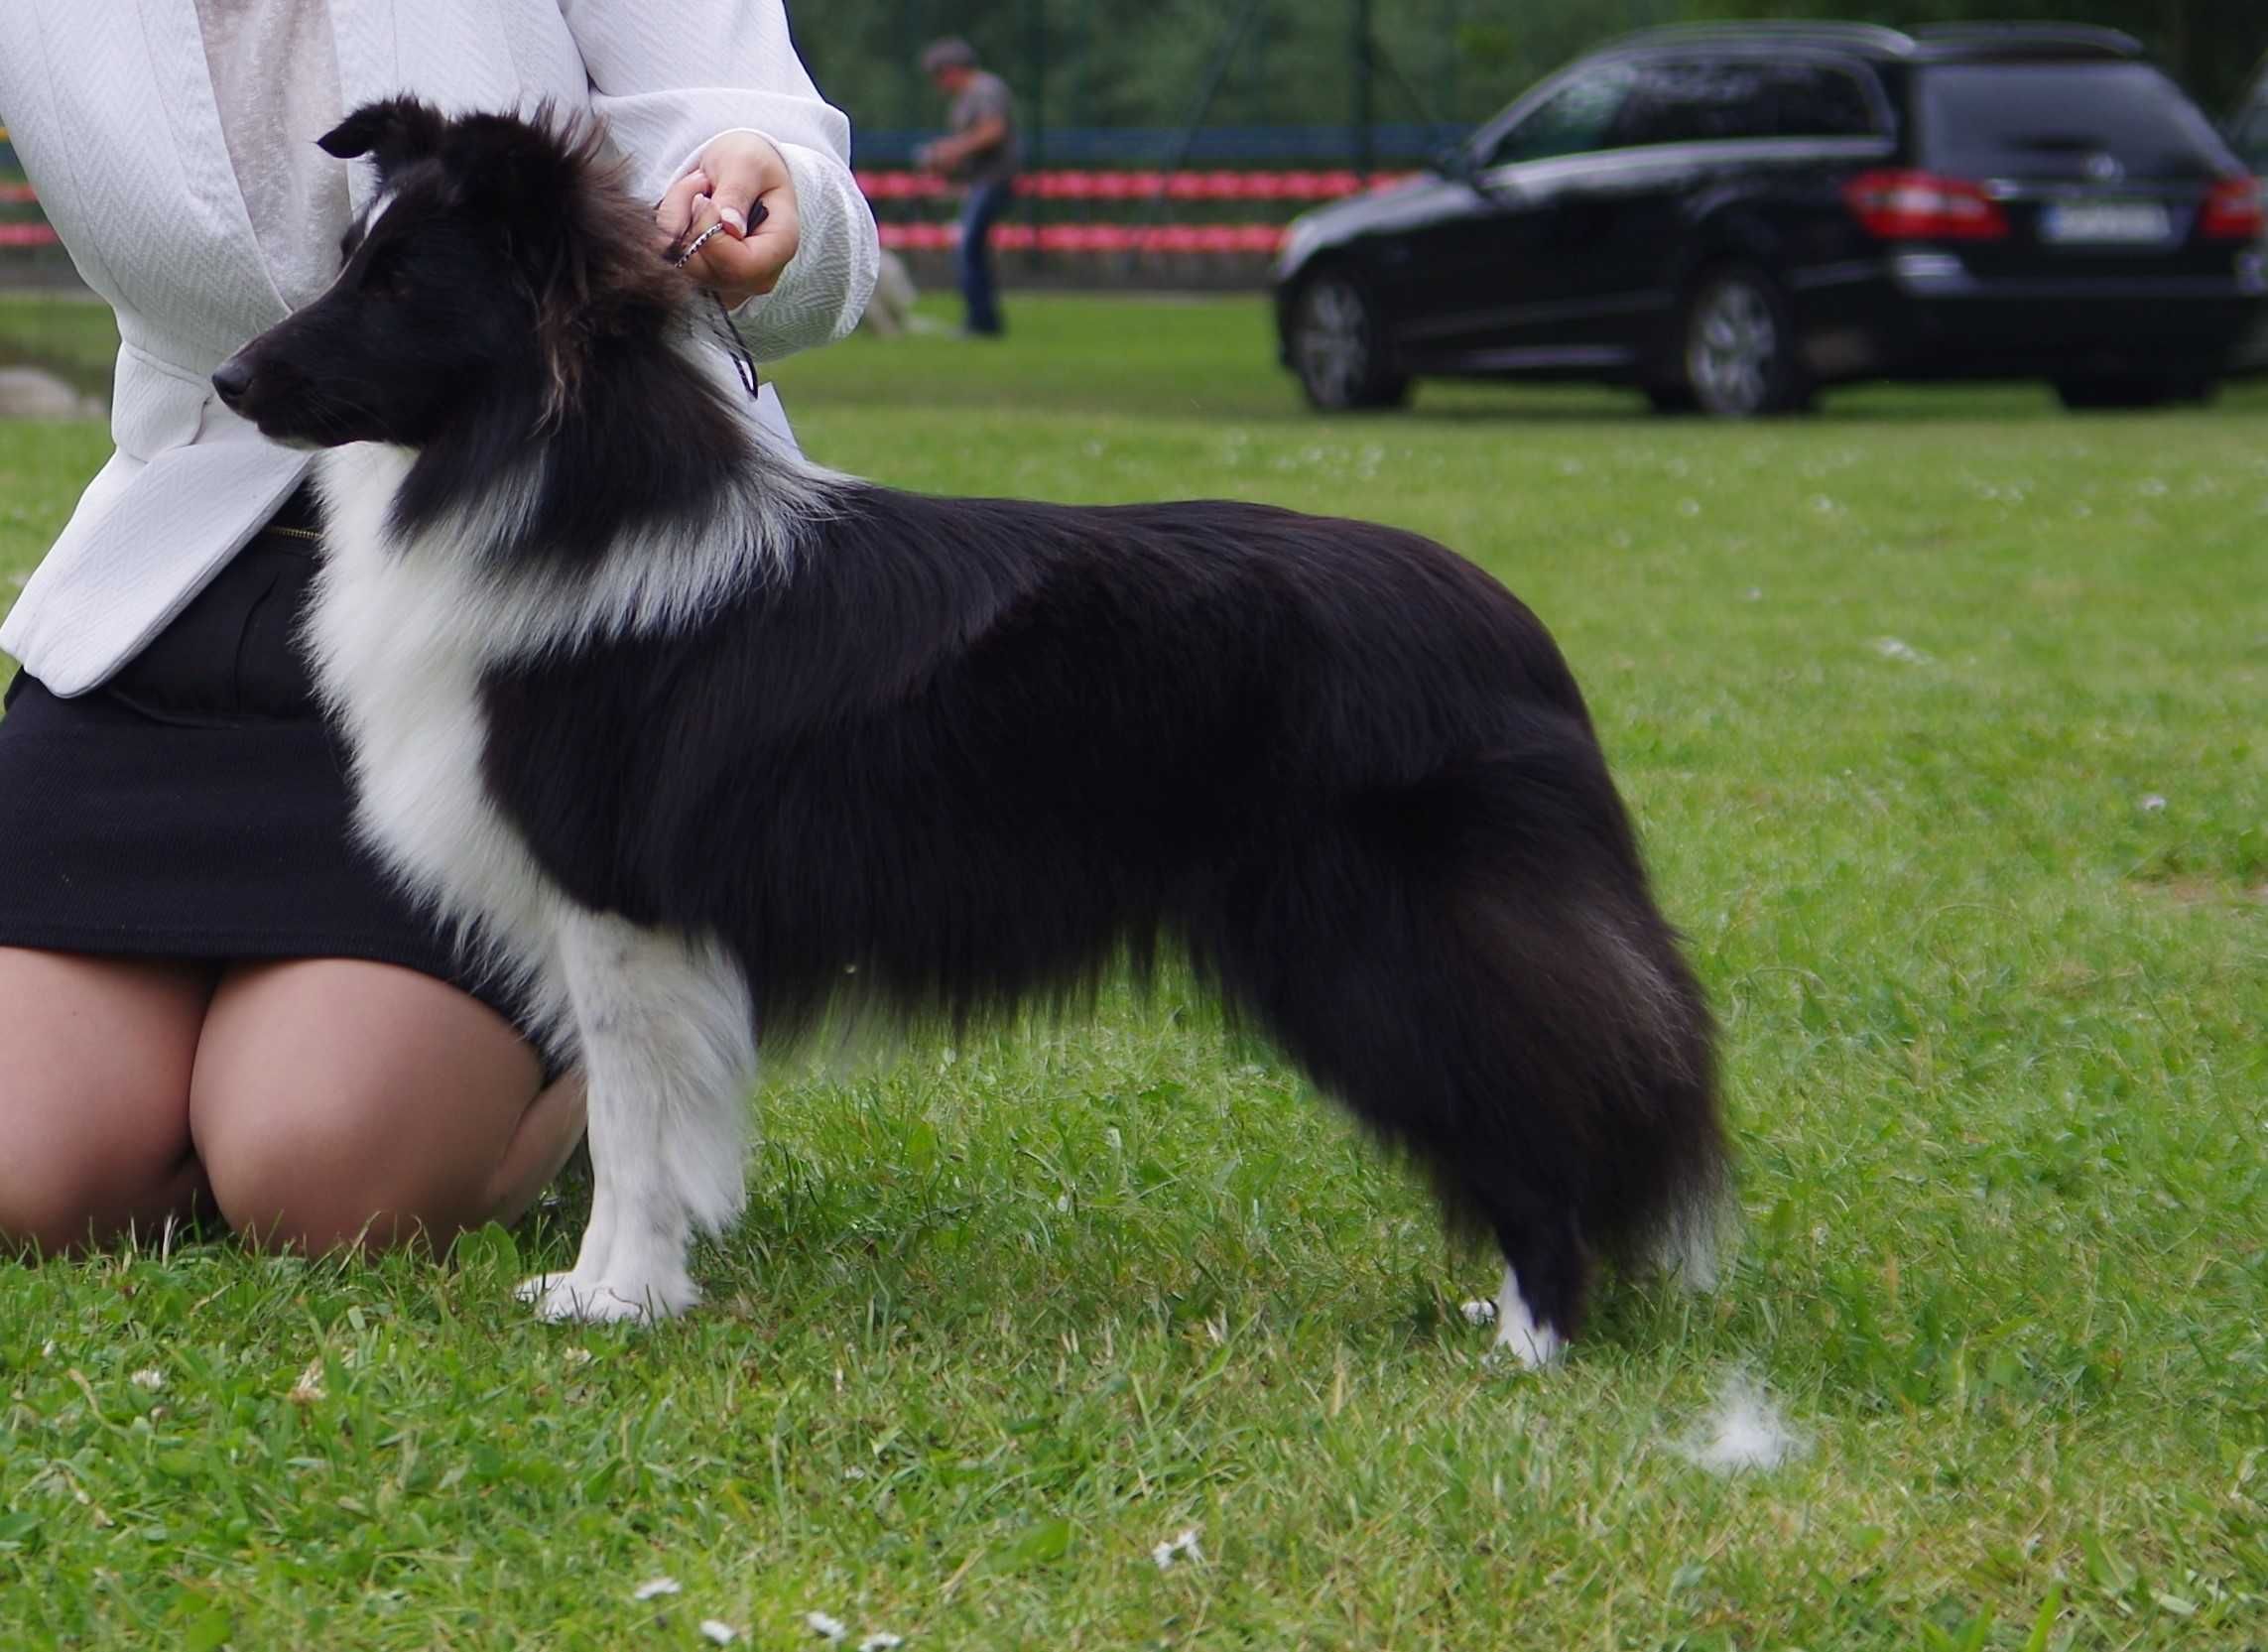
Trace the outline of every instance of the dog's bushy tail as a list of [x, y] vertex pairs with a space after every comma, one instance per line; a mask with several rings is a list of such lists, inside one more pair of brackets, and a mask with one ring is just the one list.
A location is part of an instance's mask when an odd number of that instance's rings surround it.
[[1704, 1228], [1725, 1185], [1726, 1154], [1716, 1114], [1712, 1028], [1703, 995], [1651, 896], [1627, 819], [1586, 723], [1554, 710], [1524, 720], [1512, 739], [1416, 783], [1380, 791], [1308, 830], [1224, 904], [1222, 927], [1197, 947], [1234, 1002], [1248, 1009], [1321, 1083], [1426, 1164], [1452, 1216], [1498, 1238], [1536, 1308], [1568, 1334], [1576, 1328], [1591, 1261], [1669, 1247]]

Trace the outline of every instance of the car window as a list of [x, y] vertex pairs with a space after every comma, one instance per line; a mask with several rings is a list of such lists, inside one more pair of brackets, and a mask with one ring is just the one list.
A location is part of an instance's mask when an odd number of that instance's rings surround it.
[[2230, 139], [2239, 156], [2255, 174], [2268, 175], [2268, 92], [2255, 97], [2231, 128]]
[[1499, 135], [1479, 164], [1486, 168], [1588, 152], [1607, 147], [1607, 140], [1636, 76], [1628, 64], [1609, 64], [1581, 70]]
[[1880, 131], [1876, 105], [1853, 73], [1825, 64], [1797, 64], [1776, 65], [1769, 76], [1775, 135], [1792, 138], [1816, 137], [1836, 138], [1876, 136]]
[[2228, 171], [2234, 159], [2210, 123], [2176, 85], [2153, 66], [2133, 62], [1941, 64], [1919, 73], [1917, 107], [1922, 148], [1928, 166], [1961, 177], [2092, 181], [2198, 179]]
[[1624, 147], [1771, 136], [1770, 65], [1758, 60], [1652, 61], [1641, 67], [1604, 147]]

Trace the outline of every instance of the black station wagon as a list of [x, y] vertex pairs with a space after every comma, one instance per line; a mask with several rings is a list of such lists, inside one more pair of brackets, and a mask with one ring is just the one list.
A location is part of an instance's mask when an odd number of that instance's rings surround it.
[[1282, 358], [1320, 409], [1394, 406], [1418, 376], [1529, 376], [1602, 380], [1641, 388], [1657, 408], [1745, 417], [1802, 410], [1819, 387], [1877, 378], [2046, 378], [2073, 408], [2145, 406], [2207, 395], [2264, 306], [2262, 187], [2199, 108], [2121, 33], [2078, 26], [1951, 26], [1909, 34], [1867, 25], [1739, 25], [1647, 32], [1585, 58], [1534, 88], [1426, 177], [1305, 215], [1289, 229], [1276, 277]]

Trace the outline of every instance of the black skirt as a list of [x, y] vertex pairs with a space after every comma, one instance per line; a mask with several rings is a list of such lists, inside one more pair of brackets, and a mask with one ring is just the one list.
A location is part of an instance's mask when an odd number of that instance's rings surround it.
[[345, 754], [322, 716], [296, 635], [315, 570], [314, 514], [298, 497], [139, 655], [101, 689], [64, 700], [21, 671], [7, 690], [0, 729], [0, 945], [97, 954], [224, 962], [337, 956], [403, 965], [453, 984], [517, 1021], [515, 1009], [394, 886], [352, 833]]

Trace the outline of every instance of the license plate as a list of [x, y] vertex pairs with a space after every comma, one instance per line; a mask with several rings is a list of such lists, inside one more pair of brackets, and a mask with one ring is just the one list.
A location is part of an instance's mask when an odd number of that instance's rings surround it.
[[2062, 245], [2160, 244], [2171, 238], [2171, 215], [2163, 203], [2147, 201], [2080, 201], [2052, 203], [2043, 210], [2040, 230], [2043, 241]]

